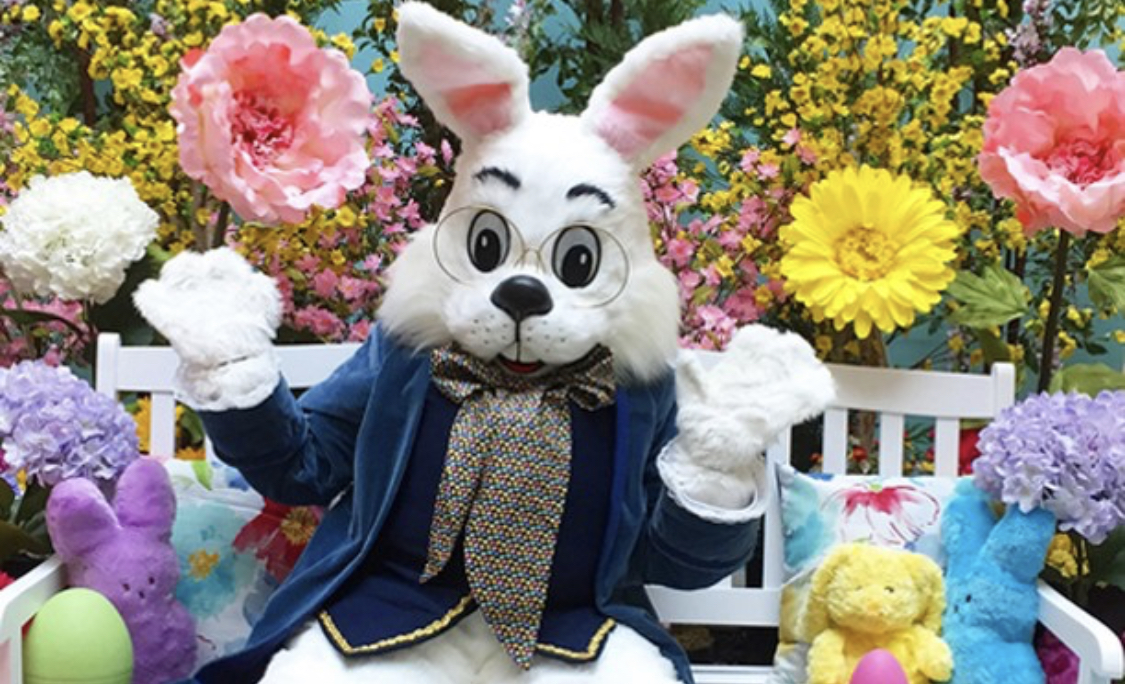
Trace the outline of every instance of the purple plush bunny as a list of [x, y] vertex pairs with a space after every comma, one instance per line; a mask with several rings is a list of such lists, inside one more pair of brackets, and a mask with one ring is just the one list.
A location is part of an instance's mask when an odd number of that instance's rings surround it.
[[184, 606], [174, 598], [179, 572], [177, 557], [169, 541], [175, 514], [175, 499], [166, 470], [155, 461], [139, 460], [128, 466], [118, 482], [114, 508], [110, 507], [99, 488], [87, 479], [71, 479], [58, 484], [51, 493], [47, 509], [48, 530], [58, 554], [67, 565], [71, 586], [91, 588], [106, 596], [122, 615], [132, 637], [135, 657], [133, 684], [158, 684], [183, 678], [193, 670], [196, 649], [194, 621]]

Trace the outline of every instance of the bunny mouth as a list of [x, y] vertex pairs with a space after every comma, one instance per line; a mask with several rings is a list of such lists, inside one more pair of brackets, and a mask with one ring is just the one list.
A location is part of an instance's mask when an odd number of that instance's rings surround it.
[[521, 362], [508, 359], [502, 356], [497, 356], [498, 360], [503, 367], [510, 372], [520, 375], [526, 375], [535, 373], [545, 367], [545, 364], [541, 362]]

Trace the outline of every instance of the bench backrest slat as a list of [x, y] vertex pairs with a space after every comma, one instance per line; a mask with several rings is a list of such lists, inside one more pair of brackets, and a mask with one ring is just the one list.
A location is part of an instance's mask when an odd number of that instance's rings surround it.
[[[908, 417], [933, 420], [936, 475], [955, 476], [961, 419], [989, 419], [1014, 401], [1015, 377], [1011, 364], [995, 364], [990, 376], [829, 365], [837, 386], [837, 400], [823, 418], [822, 467], [825, 472], [839, 474], [846, 472], [849, 447], [849, 413], [861, 410], [877, 414], [880, 474], [887, 476], [903, 473], [904, 433]], [[777, 486], [771, 477], [770, 503], [764, 520], [762, 587], [745, 587], [740, 577], [708, 590], [685, 592], [655, 588], [650, 591], [662, 618], [670, 622], [736, 625], [777, 625], [778, 592], [783, 582], [783, 536]], [[115, 396], [122, 392], [144, 392], [152, 395], [151, 453], [165, 458], [175, 452], [175, 404], [172, 392], [174, 371], [178, 362], [172, 349], [165, 347], [123, 347], [118, 335], [107, 333], [99, 336], [96, 387], [101, 392]], [[355, 352], [359, 344], [281, 346], [277, 348], [284, 375], [292, 389], [308, 388], [323, 379]], [[793, 462], [791, 434], [786, 433], [767, 452], [771, 463]], [[698, 352], [705, 365], [712, 365], [722, 356], [714, 352]]]

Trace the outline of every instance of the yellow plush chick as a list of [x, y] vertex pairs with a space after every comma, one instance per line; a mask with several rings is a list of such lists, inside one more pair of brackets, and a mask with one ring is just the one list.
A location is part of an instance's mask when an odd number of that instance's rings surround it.
[[907, 551], [854, 543], [837, 547], [814, 573], [801, 624], [803, 635], [811, 645], [808, 661], [808, 684], [848, 684], [858, 662], [866, 653], [878, 648], [886, 649], [899, 661], [911, 684], [947, 681], [951, 676], [953, 663], [950, 649], [939, 635], [945, 602], [942, 574], [938, 566], [928, 557]]

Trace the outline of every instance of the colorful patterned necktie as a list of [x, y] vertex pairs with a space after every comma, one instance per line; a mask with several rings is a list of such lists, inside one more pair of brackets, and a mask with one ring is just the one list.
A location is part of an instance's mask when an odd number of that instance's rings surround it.
[[571, 431], [568, 399], [589, 412], [614, 403], [615, 380], [610, 351], [600, 346], [580, 361], [540, 377], [518, 377], [449, 345], [432, 351], [431, 366], [433, 380], [443, 395], [460, 406], [452, 427], [430, 532], [428, 558], [421, 580], [425, 582], [439, 573], [448, 561], [463, 528], [465, 565], [470, 591], [490, 627], [511, 658], [524, 670], [530, 667], [547, 598], [549, 576], [570, 477]]

